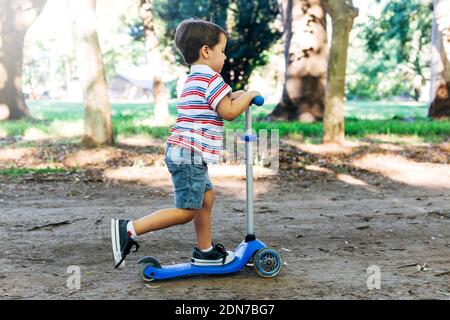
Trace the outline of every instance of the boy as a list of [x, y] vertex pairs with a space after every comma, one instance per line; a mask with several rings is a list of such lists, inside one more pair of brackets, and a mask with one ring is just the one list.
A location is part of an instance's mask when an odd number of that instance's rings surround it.
[[138, 235], [180, 224], [194, 220], [198, 246], [194, 248], [191, 263], [198, 266], [223, 265], [234, 261], [234, 252], [225, 250], [222, 244], [213, 244], [211, 238], [211, 215], [214, 199], [213, 186], [209, 178], [207, 163], [219, 163], [219, 154], [222, 149], [223, 127], [223, 119], [231, 121], [244, 112], [255, 96], [260, 95], [257, 91], [246, 92], [242, 90], [231, 94], [231, 88], [225, 83], [220, 75], [226, 57], [224, 53], [228, 36], [226, 31], [213, 23], [197, 19], [189, 19], [181, 22], [176, 31], [175, 40], [176, 46], [186, 63], [192, 67], [177, 105], [179, 114], [176, 123], [168, 140], [165, 155], [165, 162], [171, 175], [174, 188], [175, 208], [161, 210], [135, 221], [111, 219], [111, 231], [113, 254], [116, 268], [120, 266], [134, 245], [138, 251], [139, 246], [136, 242]]

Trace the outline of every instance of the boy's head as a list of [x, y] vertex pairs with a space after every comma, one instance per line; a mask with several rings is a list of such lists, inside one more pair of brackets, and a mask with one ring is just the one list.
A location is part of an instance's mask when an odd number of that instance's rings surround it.
[[175, 43], [178, 50], [183, 57], [186, 63], [190, 65], [197, 63], [206, 64], [212, 68], [215, 72], [220, 72], [226, 57], [224, 53], [228, 36], [227, 32], [222, 28], [214, 23], [198, 19], [188, 19], [181, 22], [176, 29], [175, 39]]

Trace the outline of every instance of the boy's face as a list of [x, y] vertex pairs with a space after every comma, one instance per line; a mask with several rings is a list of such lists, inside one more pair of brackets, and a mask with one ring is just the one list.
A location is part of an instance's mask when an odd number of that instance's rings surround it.
[[224, 63], [226, 59], [225, 50], [227, 42], [227, 39], [225, 35], [221, 33], [220, 36], [220, 40], [218, 44], [212, 48], [209, 49], [209, 59], [210, 64], [209, 66], [215, 71], [219, 73], [220, 73], [223, 67]]

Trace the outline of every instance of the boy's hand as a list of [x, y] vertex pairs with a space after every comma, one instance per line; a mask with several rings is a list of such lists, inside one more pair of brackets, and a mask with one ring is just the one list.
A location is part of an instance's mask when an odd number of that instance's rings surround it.
[[218, 103], [216, 111], [222, 118], [228, 121], [232, 121], [241, 114], [252, 104], [252, 100], [257, 96], [262, 94], [258, 91], [248, 91], [250, 92], [245, 92], [240, 95], [237, 99], [233, 100], [228, 95], [222, 98], [222, 100]]
[[258, 91], [252, 91], [248, 92], [250, 93], [252, 97], [252, 102], [253, 100], [256, 96], [261, 96], [262, 94]]

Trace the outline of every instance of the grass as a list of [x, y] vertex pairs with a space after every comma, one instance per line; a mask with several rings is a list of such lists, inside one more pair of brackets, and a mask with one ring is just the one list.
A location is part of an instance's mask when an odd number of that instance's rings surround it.
[[58, 168], [24, 168], [12, 167], [10, 168], [0, 169], [0, 175], [10, 176], [15, 177], [31, 174], [55, 174], [62, 173], [73, 172], [73, 170], [71, 171], [66, 170], [68, 169]]
[[[427, 109], [425, 104], [413, 102], [373, 102], [351, 101], [345, 105], [346, 115], [345, 128], [346, 136], [358, 138], [371, 134], [404, 135], [410, 135], [420, 137], [428, 141], [435, 141], [450, 136], [450, 121], [432, 121], [426, 118]], [[41, 121], [33, 122], [26, 120], [0, 122], [0, 136], [22, 136], [32, 128], [45, 134], [67, 138], [83, 134], [83, 107], [81, 103], [72, 103], [45, 101], [30, 101], [29, 105], [31, 113]], [[114, 134], [126, 136], [135, 135], [146, 135], [157, 138], [166, 138], [170, 133], [170, 127], [154, 127], [138, 123], [142, 120], [149, 119], [153, 116], [153, 104], [137, 103], [128, 103], [126, 104], [112, 104], [112, 111]], [[322, 123], [315, 123], [309, 124], [297, 122], [268, 122], [260, 120], [274, 109], [275, 104], [268, 104], [261, 108], [254, 107], [254, 128], [258, 130], [265, 129], [269, 130], [278, 129], [280, 137], [294, 135], [312, 139], [313, 141], [322, 136]], [[225, 129], [244, 129], [244, 116], [242, 115], [233, 122], [225, 122]], [[173, 101], [169, 106], [169, 111], [174, 120], [177, 114], [176, 105]]]

